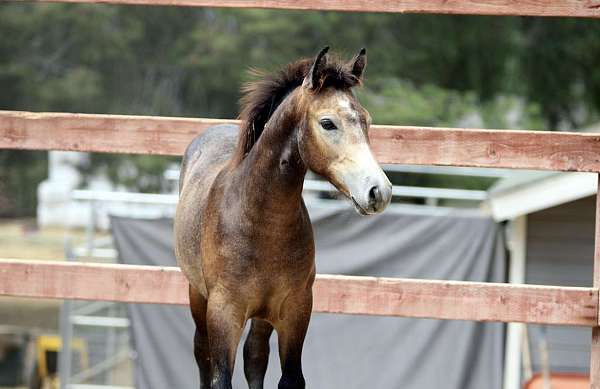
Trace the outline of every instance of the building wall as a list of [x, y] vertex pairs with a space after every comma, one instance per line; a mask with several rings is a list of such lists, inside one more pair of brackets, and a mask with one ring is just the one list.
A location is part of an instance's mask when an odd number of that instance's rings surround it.
[[[565, 204], [528, 215], [527, 224], [527, 254], [526, 283], [567, 286], [592, 286], [593, 273], [595, 197], [589, 197], [584, 199]], [[583, 328], [529, 325], [530, 346], [534, 371], [540, 371], [540, 343], [545, 336], [548, 345], [550, 364], [552, 371], [587, 372], [589, 369], [589, 354], [591, 335], [591, 330]]]
[[[49, 177], [38, 186], [38, 197], [37, 222], [39, 226], [88, 227], [93, 223], [98, 228], [106, 230], [109, 228], [109, 214], [134, 217], [173, 217], [175, 209], [175, 204], [152, 203], [138, 199], [138, 203], [132, 200], [126, 201], [119, 200], [118, 192], [126, 192], [127, 188], [113, 184], [105, 174], [98, 174], [87, 179], [85, 190], [96, 191], [96, 195], [103, 191], [102, 200], [96, 200], [93, 204], [88, 200], [74, 200], [72, 192], [80, 186], [82, 178], [77, 166], [87, 160], [89, 154], [78, 152], [51, 151], [48, 153], [49, 159]], [[164, 179], [163, 188], [167, 190], [171, 187], [173, 191], [169, 194], [176, 194], [177, 186], [174, 180]], [[110, 192], [114, 192], [116, 196], [110, 196]], [[91, 216], [93, 206], [94, 217]]]

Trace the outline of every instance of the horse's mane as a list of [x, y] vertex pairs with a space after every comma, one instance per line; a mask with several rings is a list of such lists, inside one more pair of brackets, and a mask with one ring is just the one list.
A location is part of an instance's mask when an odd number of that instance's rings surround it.
[[[240, 127], [238, 144], [233, 159], [239, 162], [248, 154], [261, 135], [269, 119], [288, 94], [301, 85], [305, 77], [308, 73], [314, 60], [312, 57], [291, 63], [272, 73], [267, 73], [254, 69], [249, 71], [254, 77], [261, 77], [256, 81], [247, 83], [242, 87], [241, 110], [239, 118], [242, 122]], [[319, 69], [319, 78], [312, 92], [317, 93], [328, 87], [333, 87], [337, 89], [348, 89], [360, 83], [360, 79], [352, 73], [352, 68], [338, 59], [328, 56], [326, 63]]]

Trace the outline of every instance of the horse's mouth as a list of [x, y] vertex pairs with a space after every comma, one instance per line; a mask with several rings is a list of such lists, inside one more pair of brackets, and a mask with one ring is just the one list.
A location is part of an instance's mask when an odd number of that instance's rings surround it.
[[370, 215], [368, 214], [370, 213], [358, 204], [358, 203], [353, 196], [348, 196], [352, 201], [355, 208], [358, 213], [364, 216]]
[[335, 187], [347, 198], [350, 199], [354, 206], [356, 211], [363, 216], [367, 216], [371, 214], [356, 201], [356, 200], [345, 187], [342, 186], [332, 182]]

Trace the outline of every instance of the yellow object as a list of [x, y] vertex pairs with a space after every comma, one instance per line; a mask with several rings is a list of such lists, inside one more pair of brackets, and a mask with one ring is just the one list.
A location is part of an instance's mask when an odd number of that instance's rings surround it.
[[[53, 335], [45, 335], [37, 337], [36, 345], [38, 365], [38, 374], [42, 379], [47, 378], [50, 374], [48, 370], [48, 361], [46, 360], [47, 352], [56, 352], [57, 357], [62, 348], [62, 340], [59, 336]], [[81, 359], [81, 367], [85, 369], [89, 364], [86, 341], [79, 339], [72, 339], [71, 344], [71, 350], [77, 351]]]

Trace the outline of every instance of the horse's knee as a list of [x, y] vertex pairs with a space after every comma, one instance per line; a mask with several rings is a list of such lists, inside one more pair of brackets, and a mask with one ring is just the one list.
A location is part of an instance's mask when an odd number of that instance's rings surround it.
[[257, 352], [253, 347], [246, 342], [243, 352], [244, 360], [244, 374], [250, 389], [263, 389], [264, 378], [268, 363], [268, 353]]
[[244, 366], [246, 368], [253, 368], [256, 364], [266, 360], [268, 360], [269, 352], [268, 347], [266, 351], [262, 344], [258, 342], [249, 335], [244, 344], [243, 350]]

